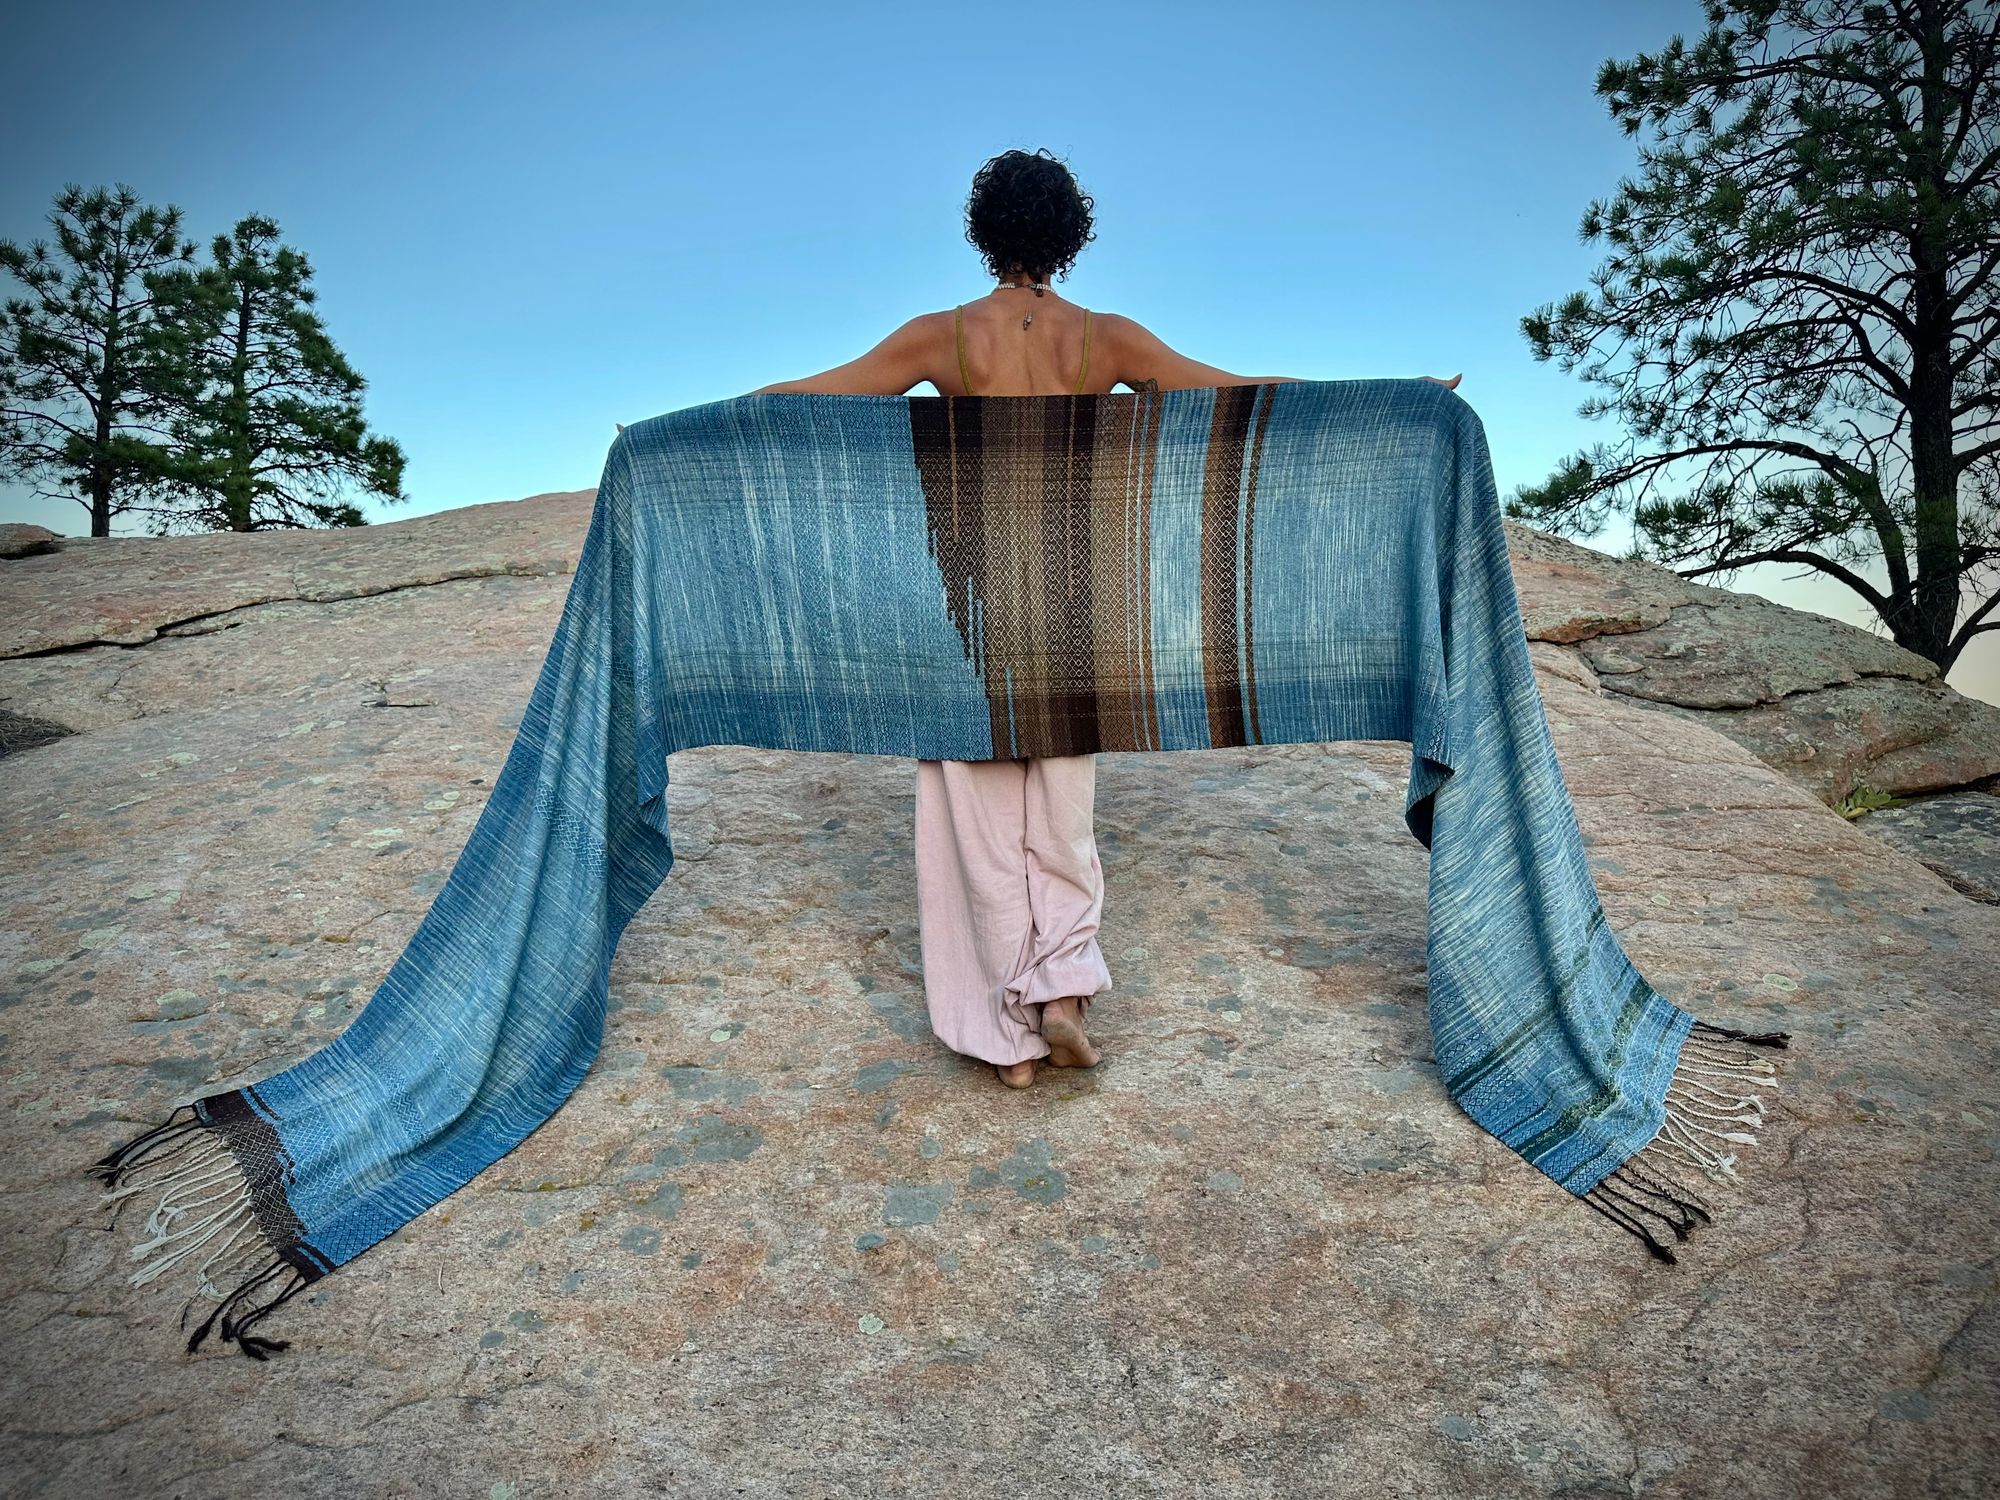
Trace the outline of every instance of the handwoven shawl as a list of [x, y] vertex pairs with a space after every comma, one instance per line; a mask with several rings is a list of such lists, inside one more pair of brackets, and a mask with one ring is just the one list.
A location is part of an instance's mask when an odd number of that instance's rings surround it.
[[1486, 1131], [1671, 1262], [1661, 1228], [1680, 1240], [1712, 1214], [1685, 1177], [1735, 1178], [1732, 1144], [1752, 1142], [1776, 1068], [1743, 1045], [1787, 1042], [1695, 1020], [1640, 976], [1605, 918], [1531, 668], [1482, 421], [1465, 399], [1427, 379], [1357, 379], [1075, 395], [923, 397], [768, 392], [702, 404], [627, 426], [610, 448], [573, 581], [517, 735], [460, 857], [406, 947], [357, 1018], [319, 1051], [257, 1083], [197, 1098], [93, 1167], [115, 1191], [156, 1196], [134, 1283], [183, 1264], [218, 1305], [187, 1341], [191, 1352], [220, 1315], [220, 1337], [259, 1359], [286, 1343], [248, 1333], [255, 1320], [462, 1186], [548, 1119], [587, 1074], [604, 1034], [609, 968], [623, 929], [672, 868], [666, 794], [670, 754], [706, 744], [969, 760], [1369, 739], [1410, 742], [1405, 826], [1428, 849], [1427, 1010], [1442, 1088]]

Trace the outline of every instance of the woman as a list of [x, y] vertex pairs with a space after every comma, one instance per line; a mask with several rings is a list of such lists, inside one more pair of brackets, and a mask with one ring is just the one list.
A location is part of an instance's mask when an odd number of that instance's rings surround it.
[[[1085, 1033], [1084, 1009], [1111, 981], [1097, 939], [1104, 885], [1093, 830], [1095, 756], [1083, 755], [975, 762], [918, 760], [915, 853], [926, 998], [934, 1033], [952, 1049], [990, 1061], [1008, 1087], [1028, 1088], [1041, 1058], [1058, 1067], [1094, 1067], [1102, 1055]], [[1120, 384], [1167, 389], [1282, 382], [1296, 377], [1238, 375], [1178, 354], [1133, 319], [1082, 309], [1057, 295], [1047, 282], [1066, 273], [1092, 234], [1093, 201], [1049, 152], [1009, 150], [979, 168], [965, 207], [966, 234], [998, 284], [980, 300], [909, 319], [861, 357], [807, 378], [765, 385], [757, 391], [901, 395], [927, 380], [942, 395], [1103, 394]]]

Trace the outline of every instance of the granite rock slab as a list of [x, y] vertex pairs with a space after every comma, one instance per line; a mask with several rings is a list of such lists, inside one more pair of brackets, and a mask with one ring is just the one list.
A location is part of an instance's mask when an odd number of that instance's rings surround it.
[[[2000, 1484], [1999, 1027], [2000, 916], [1919, 858], [1944, 836], [1876, 837], [1720, 725], [1742, 709], [1667, 710], [1604, 674], [1583, 648], [1664, 629], [1694, 607], [1663, 580], [1516, 555], [1544, 705], [1610, 923], [1651, 982], [1709, 1021], [1792, 1034], [1770, 1118], [1710, 1225], [1668, 1267], [1483, 1132], [1444, 1095], [1430, 1050], [1424, 987], [1427, 856], [1401, 823], [1408, 746], [1369, 741], [1098, 758], [1107, 990], [1090, 1010], [1105, 1062], [1015, 1091], [929, 1033], [911, 862], [913, 762], [721, 746], [676, 754], [668, 796], [678, 862], [620, 944], [603, 1049], [575, 1095], [513, 1154], [259, 1325], [293, 1346], [264, 1365], [212, 1344], [186, 1355], [177, 1294], [124, 1280], [142, 1208], [102, 1209], [84, 1166], [184, 1100], [261, 1078], [331, 1040], [365, 1004], [445, 880], [505, 756], [562, 606], [588, 506], [573, 495], [325, 537], [185, 539], [127, 558], [83, 541], [0, 565], [14, 656], [0, 663], [0, 706], [68, 729], [0, 759], [0, 1113], [12, 1176], [0, 1198], [5, 1493], [26, 1495], [929, 1496], [1982, 1496]], [[1756, 691], [1817, 675], [1766, 661]]]

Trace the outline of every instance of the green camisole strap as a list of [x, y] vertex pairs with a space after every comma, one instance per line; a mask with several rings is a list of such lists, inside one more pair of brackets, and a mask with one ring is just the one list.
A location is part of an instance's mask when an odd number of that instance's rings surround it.
[[1086, 308], [1084, 331], [1082, 365], [1074, 394], [1082, 394], [1087, 377], [1089, 359], [1091, 324], [1091, 311]]

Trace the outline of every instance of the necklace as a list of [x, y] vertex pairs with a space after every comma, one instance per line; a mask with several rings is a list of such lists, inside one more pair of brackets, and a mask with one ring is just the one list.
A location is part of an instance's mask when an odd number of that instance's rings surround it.
[[[1046, 291], [1050, 289], [1047, 283], [1007, 283], [1001, 282], [995, 290], [1016, 289], [1028, 289], [1033, 290], [1038, 298]], [[1032, 320], [1033, 314], [1031, 310], [1022, 320], [1022, 326], [1024, 330], [1028, 328]]]

